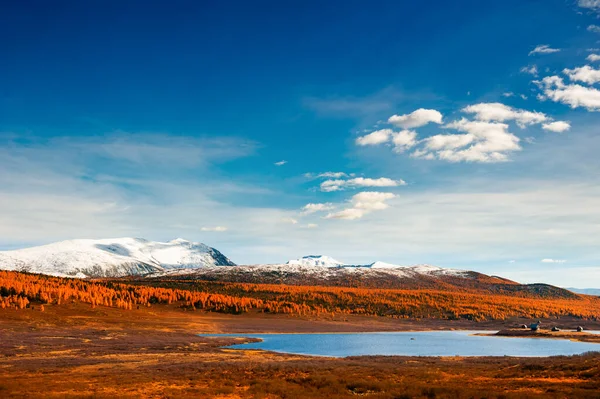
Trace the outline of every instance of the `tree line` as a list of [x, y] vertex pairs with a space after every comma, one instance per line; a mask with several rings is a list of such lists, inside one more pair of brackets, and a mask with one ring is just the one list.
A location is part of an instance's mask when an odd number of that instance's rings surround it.
[[201, 310], [237, 314], [251, 311], [300, 315], [335, 315], [354, 314], [406, 318], [468, 319], [477, 321], [495, 319], [504, 319], [515, 316], [540, 318], [572, 316], [584, 319], [598, 319], [600, 315], [600, 298], [583, 295], [575, 295], [571, 298], [554, 298], [509, 294], [492, 294], [475, 290], [388, 289], [241, 283], [194, 281], [176, 284], [172, 281], [132, 282], [104, 280], [95, 281], [56, 277], [0, 270], [0, 309], [25, 309], [35, 304], [47, 304], [58, 305], [75, 302], [88, 304], [92, 307], [102, 306], [122, 309], [127, 311], [155, 305], [168, 305], [189, 310]]

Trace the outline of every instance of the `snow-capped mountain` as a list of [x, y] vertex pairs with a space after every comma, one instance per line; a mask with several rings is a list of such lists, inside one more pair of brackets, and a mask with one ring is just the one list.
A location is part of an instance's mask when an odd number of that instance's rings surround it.
[[328, 256], [318, 255], [309, 255], [295, 260], [291, 260], [287, 262], [288, 265], [307, 266], [337, 267], [345, 265], [343, 262], [338, 261], [333, 258]]
[[[260, 265], [263, 269], [268, 268], [280, 270], [285, 269], [285, 266], [290, 266], [287, 271], [297, 270], [297, 268], [290, 268], [294, 266], [301, 267], [305, 272], [312, 271], [319, 271], [321, 267], [349, 270], [347, 271], [358, 270], [377, 269], [393, 271], [396, 275], [405, 274], [436, 274], [459, 275], [465, 272], [464, 270], [453, 269], [421, 264], [419, 265], [399, 265], [378, 261], [364, 265], [347, 264], [339, 261], [331, 257], [323, 255], [309, 255], [295, 260], [290, 260], [284, 265]], [[260, 267], [256, 265], [252, 267]]]
[[371, 279], [419, 280], [441, 276], [465, 277], [469, 272], [426, 265], [404, 266], [380, 262], [362, 265], [346, 264], [326, 255], [310, 255], [282, 264], [270, 264], [237, 266], [217, 250], [200, 243], [195, 243], [180, 238], [167, 242], [156, 242], [138, 238], [98, 239], [84, 239], [65, 241], [42, 246], [10, 251], [0, 252], [0, 269], [23, 271], [59, 276], [84, 278], [89, 277], [113, 277], [136, 276], [158, 277], [176, 276], [194, 278], [204, 278], [227, 281], [254, 281], [258, 282], [295, 281], [336, 282]]
[[291, 260], [284, 264], [239, 265], [234, 267], [208, 267], [191, 270], [175, 270], [148, 276], [152, 277], [186, 279], [204, 279], [214, 281], [278, 284], [307, 285], [358, 286], [367, 286], [381, 288], [417, 287], [438, 288], [450, 281], [458, 281], [465, 285], [469, 285], [474, 281], [488, 276], [463, 270], [443, 268], [427, 265], [402, 266], [383, 262], [378, 262], [362, 265], [345, 264], [331, 257], [322, 255], [310, 255], [295, 260]]
[[140, 238], [119, 238], [98, 240], [84, 239], [72, 240], [24, 249], [0, 252], [0, 269], [32, 272], [58, 276], [82, 277], [117, 277], [155, 273], [164, 273], [172, 270], [185, 269], [194, 269], [211, 266], [234, 266], [235, 264], [217, 250], [200, 243], [195, 243], [180, 238], [165, 243], [145, 240]]

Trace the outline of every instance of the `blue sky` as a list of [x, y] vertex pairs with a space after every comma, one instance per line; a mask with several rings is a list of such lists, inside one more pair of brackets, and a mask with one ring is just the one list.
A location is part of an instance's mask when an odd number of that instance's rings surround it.
[[15, 2], [1, 5], [0, 22], [0, 78], [0, 248], [9, 249], [66, 239], [135, 236], [162, 241], [182, 237], [215, 246], [238, 263], [275, 263], [317, 252], [352, 264], [379, 260], [400, 264], [425, 263], [478, 270], [527, 282], [542, 281], [561, 285], [600, 286], [600, 259], [597, 251], [600, 221], [599, 149], [600, 68], [600, 2], [593, 0], [515, 1], [494, 2], [329, 2], [158, 2]]

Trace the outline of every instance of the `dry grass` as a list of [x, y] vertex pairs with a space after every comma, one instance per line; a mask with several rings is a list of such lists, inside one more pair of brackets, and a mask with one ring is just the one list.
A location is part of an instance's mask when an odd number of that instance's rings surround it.
[[322, 320], [314, 321], [278, 316], [253, 315], [235, 316], [187, 312], [168, 306], [132, 311], [95, 308], [78, 304], [50, 307], [44, 312], [25, 310], [0, 310], [0, 398], [128, 398], [141, 397], [164, 398], [352, 398], [359, 397], [383, 399], [404, 398], [600, 398], [600, 355], [530, 359], [500, 358], [467, 358], [361, 357], [341, 359], [317, 358], [252, 351], [238, 351], [219, 348], [230, 340], [197, 337], [194, 331], [268, 330], [269, 326], [281, 329], [313, 326], [314, 330], [351, 330], [367, 326], [369, 321], [398, 329], [404, 325], [397, 321], [384, 322], [376, 318], [353, 319], [347, 322]]

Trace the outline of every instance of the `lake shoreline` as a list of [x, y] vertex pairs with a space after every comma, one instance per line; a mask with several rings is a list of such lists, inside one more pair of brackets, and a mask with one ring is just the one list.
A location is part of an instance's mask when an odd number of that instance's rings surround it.
[[562, 331], [540, 330], [534, 331], [527, 329], [504, 329], [492, 334], [484, 333], [479, 333], [474, 335], [495, 337], [514, 338], [530, 338], [545, 339], [568, 340], [581, 342], [594, 343], [600, 344], [600, 334], [595, 334], [583, 331], [584, 332], [570, 331]]

